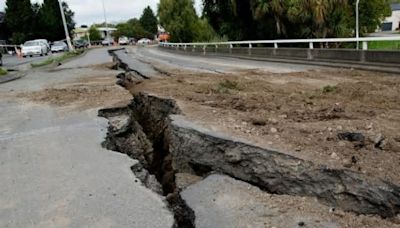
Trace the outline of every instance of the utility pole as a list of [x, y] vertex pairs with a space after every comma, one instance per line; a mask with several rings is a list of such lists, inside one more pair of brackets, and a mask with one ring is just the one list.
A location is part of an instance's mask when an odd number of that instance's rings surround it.
[[[108, 31], [108, 25], [107, 21], [106, 12], [104, 0], [102, 0], [103, 9], [105, 24], [106, 31], [106, 35], [105, 40], [107, 40], [108, 43], [109, 34]], [[110, 45], [109, 42], [108, 45]]]
[[61, 0], [58, 0], [61, 14], [64, 28], [67, 42], [69, 49], [69, 51], [73, 51], [74, 49], [74, 48], [71, 42], [71, 38], [70, 38], [68, 30], [66, 21], [64, 11]]
[[356, 31], [357, 47], [357, 51], [359, 48], [359, 39], [358, 41], [359, 37], [359, 4], [360, 0], [357, 0], [356, 3]]

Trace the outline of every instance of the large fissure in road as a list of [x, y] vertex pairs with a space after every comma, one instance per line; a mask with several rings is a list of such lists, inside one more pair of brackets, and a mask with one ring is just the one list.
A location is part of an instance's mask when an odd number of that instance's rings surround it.
[[143, 94], [135, 96], [131, 104], [127, 107], [104, 109], [99, 111], [99, 116], [109, 119], [109, 130], [106, 139], [103, 143], [103, 146], [110, 150], [117, 151], [126, 154], [140, 162], [133, 166], [132, 170], [145, 186], [157, 193], [165, 196], [170, 208], [175, 215], [176, 227], [194, 227], [194, 213], [184, 202], [176, 188], [175, 179], [175, 171], [172, 166], [172, 157], [170, 153], [169, 143], [165, 132], [169, 125], [169, 115], [173, 114], [177, 114], [181, 112], [173, 100], [163, 99]]
[[[333, 169], [315, 164], [280, 152], [259, 147], [208, 131], [186, 120], [181, 111], [174, 100], [138, 92], [134, 97], [130, 105], [124, 107], [100, 110], [99, 115], [108, 119], [110, 124], [106, 140], [103, 144], [108, 149], [126, 154], [140, 162], [131, 169], [145, 186], [160, 194], [165, 195], [171, 210], [175, 213], [176, 227], [195, 227], [195, 215], [192, 209], [188, 207], [180, 195], [181, 189], [177, 187], [176, 177], [181, 174], [189, 174], [195, 176], [205, 177], [211, 173], [222, 173], [259, 187], [268, 192], [282, 195], [305, 196], [314, 197], [324, 204], [360, 214], [373, 214], [388, 217], [396, 216], [400, 211], [400, 186], [369, 177], [363, 174], [342, 169]], [[144, 78], [127, 73], [118, 75], [118, 84], [124, 87]]]

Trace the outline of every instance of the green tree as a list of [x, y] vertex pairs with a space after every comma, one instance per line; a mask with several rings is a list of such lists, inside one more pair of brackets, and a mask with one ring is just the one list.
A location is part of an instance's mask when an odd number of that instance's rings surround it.
[[[376, 28], [380, 26], [384, 18], [391, 15], [391, 11], [390, 4], [393, 1], [387, 0], [370, 0], [366, 1], [360, 1], [360, 32], [362, 35], [367, 33], [374, 32]], [[355, 10], [356, 0], [351, 0], [352, 4]], [[355, 28], [355, 19], [351, 25]], [[353, 18], [355, 18], [355, 14], [352, 14]]]
[[207, 20], [202, 20], [198, 17], [194, 8], [194, 4], [193, 0], [161, 0], [158, 7], [158, 13], [161, 25], [170, 33], [171, 37], [171, 41], [176, 42], [206, 41], [211, 39], [211, 36], [215, 36], [215, 33], [212, 28], [209, 24]]
[[[231, 39], [241, 40], [248, 39], [300, 38], [327, 37], [347, 37], [354, 36], [355, 20], [355, 4], [356, 0], [203, 0], [204, 7], [203, 16], [207, 18], [211, 25], [217, 32], [221, 36], [226, 35]], [[373, 31], [379, 27], [384, 17], [390, 15], [390, 4], [399, 0], [364, 0], [360, 2], [360, 29], [363, 34]]]
[[137, 39], [144, 38], [153, 38], [154, 34], [151, 33], [145, 30], [142, 26], [139, 20], [135, 18], [133, 18], [124, 23], [117, 24], [116, 28], [118, 29], [112, 34], [117, 38], [118, 38], [122, 36], [137, 38]]
[[5, 19], [5, 23], [9, 31], [11, 31], [11, 38], [13, 43], [18, 44], [25, 42], [28, 39], [32, 37], [32, 23], [34, 18], [34, 14], [30, 0], [6, 0]]
[[140, 23], [144, 30], [145, 30], [154, 35], [155, 34], [157, 33], [158, 29], [158, 22], [157, 18], [154, 13], [152, 9], [149, 6], [145, 8], [141, 17], [140, 18]]
[[97, 41], [102, 40], [102, 38], [100, 32], [95, 25], [93, 25], [89, 28], [88, 33], [89, 31], [89, 36], [91, 41]]
[[[52, 41], [58, 40], [65, 39], [65, 34], [60, 10], [58, 0], [44, 0], [39, 12], [40, 33], [42, 34], [42, 37]], [[75, 26], [75, 22], [73, 20], [74, 13], [70, 10], [67, 4], [64, 1], [62, 4], [66, 18], [68, 30], [69, 30], [70, 34]]]

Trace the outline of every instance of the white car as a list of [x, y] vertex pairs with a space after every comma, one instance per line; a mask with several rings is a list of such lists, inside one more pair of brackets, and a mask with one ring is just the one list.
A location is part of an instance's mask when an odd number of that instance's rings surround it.
[[51, 52], [61, 52], [68, 51], [68, 47], [66, 43], [62, 41], [57, 41], [53, 43], [51, 47]]
[[49, 40], [43, 39], [37, 39], [33, 41], [38, 41], [44, 44], [45, 46], [46, 44], [47, 49], [47, 53], [50, 52], [51, 48], [50, 49], [50, 45], [48, 41]]
[[102, 42], [102, 46], [112, 46], [114, 42], [115, 41], [111, 38], [105, 38]]
[[35, 55], [41, 55], [39, 56], [47, 55], [49, 51], [48, 47], [44, 42], [36, 41], [28, 41], [23, 44], [21, 52], [23, 57], [31, 56], [29, 57], [31, 57]]
[[127, 37], [123, 36], [118, 39], [118, 44], [121, 45], [128, 45], [129, 43], [129, 39]]
[[146, 38], [144, 38], [140, 39], [137, 43], [137, 44], [142, 45], [147, 45], [151, 43], [151, 40]]

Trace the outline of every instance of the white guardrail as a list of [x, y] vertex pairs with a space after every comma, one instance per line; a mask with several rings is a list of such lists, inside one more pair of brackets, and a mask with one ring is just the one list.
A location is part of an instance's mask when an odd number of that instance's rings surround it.
[[19, 50], [17, 50], [19, 46], [20, 45], [4, 45], [0, 44], [0, 52], [2, 52], [2, 50], [6, 51], [7, 53], [11, 50], [14, 54], [15, 53]]
[[208, 46], [213, 46], [217, 47], [219, 46], [226, 45], [233, 49], [233, 45], [248, 45], [249, 48], [252, 48], [253, 45], [260, 44], [273, 44], [275, 48], [279, 48], [279, 44], [296, 44], [309, 43], [309, 49], [314, 49], [314, 43], [351, 43], [362, 42], [362, 50], [368, 50], [368, 42], [375, 41], [400, 41], [400, 36], [389, 36], [387, 37], [373, 37], [351, 38], [329, 38], [307, 39], [294, 39], [272, 40], [268, 40], [246, 41], [232, 41], [224, 42], [192, 43], [160, 43], [159, 46], [170, 47], [184, 47], [186, 50], [186, 47], [190, 46], [194, 47], [199, 46], [203, 46], [204, 49]]

